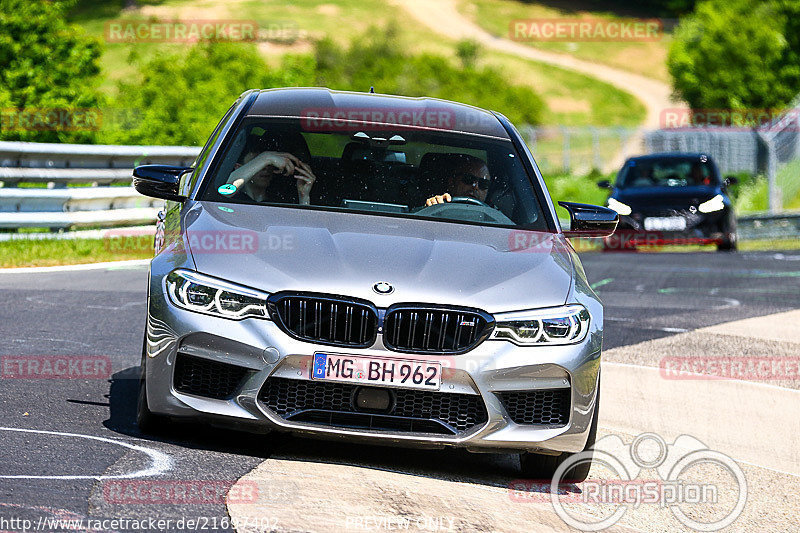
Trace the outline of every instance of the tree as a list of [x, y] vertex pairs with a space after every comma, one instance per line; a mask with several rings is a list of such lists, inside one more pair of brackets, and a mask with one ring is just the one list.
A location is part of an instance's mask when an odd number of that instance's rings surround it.
[[316, 47], [316, 85], [323, 85], [335, 89], [364, 91], [373, 85], [377, 92], [410, 96], [428, 96], [463, 102], [480, 107], [496, 110], [504, 114], [513, 122], [519, 124], [539, 124], [545, 104], [538, 94], [528, 87], [514, 85], [508, 78], [498, 71], [491, 68], [475, 68], [471, 66], [456, 66], [447, 58], [431, 54], [415, 55], [409, 54], [398, 38], [396, 30], [391, 24], [384, 28], [371, 28], [365, 35], [355, 38], [348, 48], [341, 48], [329, 39], [322, 40]]
[[191, 47], [188, 53], [156, 56], [144, 62], [134, 58], [139, 71], [130, 81], [120, 82], [116, 107], [130, 109], [135, 119], [126, 127], [103, 130], [101, 142], [125, 144], [164, 144], [201, 145], [232, 102], [246, 89], [300, 86], [326, 86], [332, 89], [366, 91], [373, 85], [377, 92], [410, 96], [430, 96], [465, 102], [504, 113], [512, 121], [521, 124], [535, 124], [539, 122], [544, 105], [540, 97], [530, 88], [512, 85], [506, 77], [491, 69], [460, 68], [444, 57], [432, 55], [410, 55], [398, 41], [396, 29], [390, 26], [383, 29], [374, 29], [354, 39], [349, 47], [343, 48], [328, 38], [316, 42], [314, 54], [285, 55], [278, 67], [269, 67], [254, 45], [236, 42], [203, 42]]
[[800, 2], [796, 0], [776, 0], [760, 3], [747, 0], [708, 0], [698, 4], [694, 13], [682, 21], [675, 33], [675, 38], [668, 56], [668, 69], [673, 79], [674, 91], [694, 109], [774, 109], [787, 105], [800, 91], [800, 34]]
[[474, 67], [480, 54], [481, 50], [479, 43], [477, 41], [470, 39], [461, 39], [456, 46], [456, 56], [460, 59], [462, 67], [466, 69]]
[[254, 46], [235, 42], [203, 42], [192, 47], [187, 54], [160, 55], [138, 65], [139, 72], [129, 81], [119, 83], [118, 107], [127, 107], [136, 118], [131, 128], [121, 128], [103, 132], [103, 142], [126, 144], [159, 144], [202, 145], [226, 110], [241, 93], [248, 89], [293, 85], [309, 85], [312, 80], [313, 65], [309, 63], [312, 58], [291, 57], [284, 59], [284, 68], [271, 71]]
[[[4, 114], [0, 127], [0, 138], [8, 140], [22, 140], [46, 142], [91, 142], [95, 136], [95, 128], [98, 124], [72, 122], [76, 117], [98, 115], [102, 122], [102, 99], [97, 89], [101, 43], [85, 35], [80, 28], [67, 24], [64, 14], [72, 3], [56, 0], [0, 0], [0, 113]], [[31, 123], [26, 119], [41, 117], [48, 111], [59, 111], [61, 118], [54, 121]], [[20, 117], [26, 117], [21, 124]]]

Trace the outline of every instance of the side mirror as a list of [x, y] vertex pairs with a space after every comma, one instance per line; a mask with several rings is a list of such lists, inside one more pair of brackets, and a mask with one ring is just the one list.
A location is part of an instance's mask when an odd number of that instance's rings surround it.
[[735, 176], [728, 176], [724, 178], [724, 184], [728, 186], [732, 185], [736, 185], [739, 181]]
[[144, 195], [157, 198], [182, 202], [187, 198], [178, 194], [178, 188], [179, 180], [181, 175], [192, 170], [192, 167], [185, 167], [166, 165], [142, 165], [137, 167], [133, 171], [133, 185], [138, 192]]
[[570, 213], [571, 226], [569, 231], [564, 233], [569, 237], [607, 237], [613, 234], [619, 221], [619, 216], [617, 212], [609, 208], [585, 204], [569, 202], [558, 202], [558, 204], [566, 209]]
[[609, 180], [602, 180], [597, 183], [598, 187], [602, 189], [611, 189], [613, 188]]

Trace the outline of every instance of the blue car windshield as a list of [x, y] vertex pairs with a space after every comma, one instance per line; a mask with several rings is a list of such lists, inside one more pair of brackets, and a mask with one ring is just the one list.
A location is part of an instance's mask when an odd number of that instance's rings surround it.
[[300, 120], [254, 117], [245, 120], [230, 140], [201, 189], [200, 199], [214, 202], [288, 206], [360, 212], [381, 215], [419, 217], [444, 221], [510, 227], [547, 231], [547, 225], [536, 190], [511, 142], [507, 139], [423, 129], [376, 130], [376, 124], [346, 123], [340, 127], [334, 124], [326, 130], [304, 128]]
[[695, 158], [687, 159], [670, 158], [658, 159], [635, 159], [628, 161], [618, 180], [618, 187], [623, 188], [635, 187], [639, 188], [648, 187], [675, 187], [698, 186], [713, 186], [719, 184], [712, 165], [709, 161]]

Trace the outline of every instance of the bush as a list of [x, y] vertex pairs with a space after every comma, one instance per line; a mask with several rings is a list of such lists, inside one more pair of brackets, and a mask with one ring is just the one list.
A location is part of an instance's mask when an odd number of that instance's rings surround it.
[[[7, 113], [13, 113], [10, 108], [31, 112], [51, 110], [90, 110], [96, 113], [103, 102], [97, 89], [101, 48], [100, 42], [85, 35], [81, 29], [66, 23], [64, 14], [71, 2], [39, 0], [0, 0], [0, 103], [0, 109]], [[91, 142], [96, 138], [93, 128], [69, 126], [37, 130], [28, 126], [12, 125], [13, 117], [0, 122], [0, 138], [7, 140], [18, 140], [42, 142]]]
[[[502, 73], [490, 68], [475, 68], [469, 65], [459, 68], [443, 57], [429, 54], [414, 56], [404, 53], [404, 48], [398, 41], [396, 28], [390, 25], [383, 29], [371, 29], [366, 35], [356, 38], [348, 49], [341, 48], [330, 39], [326, 39], [317, 44], [315, 56], [317, 64], [316, 83], [334, 89], [365, 91], [374, 85], [376, 92], [409, 96], [428, 96], [463, 102], [480, 107], [496, 110], [504, 114], [513, 122], [519, 124], [540, 124], [544, 105], [540, 97], [530, 88], [514, 85]], [[467, 63], [477, 58], [478, 50], [474, 49], [474, 55], [462, 45], [460, 52], [463, 62]]]
[[207, 42], [193, 46], [185, 56], [161, 55], [139, 66], [138, 80], [119, 83], [119, 94], [116, 107], [130, 109], [137, 118], [131, 126], [104, 130], [103, 141], [114, 144], [200, 145], [204, 143], [216, 124], [234, 100], [246, 89], [273, 86], [280, 83], [299, 83], [303, 75], [303, 65], [289, 65], [279, 72], [270, 72], [255, 47], [230, 42]]
[[738, 175], [740, 183], [732, 187], [730, 193], [737, 215], [755, 212], [767, 211], [768, 207], [768, 189], [766, 177], [760, 176], [754, 177]]

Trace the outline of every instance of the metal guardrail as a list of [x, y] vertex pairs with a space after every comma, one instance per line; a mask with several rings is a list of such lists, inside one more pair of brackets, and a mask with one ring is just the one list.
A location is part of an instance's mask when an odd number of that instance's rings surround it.
[[[163, 164], [190, 165], [200, 151], [200, 147], [88, 145], [15, 142], [0, 142], [0, 228], [7, 229], [30, 227], [48, 228], [52, 230], [88, 226], [114, 226], [152, 223], [163, 202], [142, 196], [131, 187], [110, 186], [114, 184], [129, 184], [132, 177], [132, 169], [139, 164]], [[73, 187], [76, 185], [90, 185], [90, 187]]]
[[158, 163], [182, 165], [189, 165], [199, 153], [201, 147], [179, 146], [134, 146], [112, 145], [94, 145], [5, 141], [0, 141], [0, 167], [67, 168], [132, 168], [140, 164]]
[[[86, 226], [127, 226], [153, 223], [162, 202], [138, 194], [132, 187], [110, 186], [130, 182], [132, 168], [140, 164], [172, 164], [188, 166], [199, 153], [200, 147], [176, 146], [130, 146], [61, 144], [0, 141], [0, 228], [43, 227], [53, 229], [64, 229]], [[739, 236], [741, 240], [787, 238], [800, 238], [800, 213], [783, 213], [779, 214], [752, 214], [738, 217]], [[72, 187], [77, 184], [88, 184], [92, 187]], [[19, 185], [34, 184], [32, 188]], [[47, 184], [48, 188], [41, 188], [41, 184]]]
[[775, 214], [768, 213], [758, 214], [752, 214], [738, 217], [737, 222], [737, 226], [738, 236], [740, 240], [777, 239], [800, 239], [800, 212], [787, 212]]
[[0, 180], [7, 186], [15, 186], [19, 183], [45, 183], [96, 184], [109, 185], [115, 183], [129, 183], [131, 179], [131, 168], [66, 168], [26, 168], [0, 167]]

